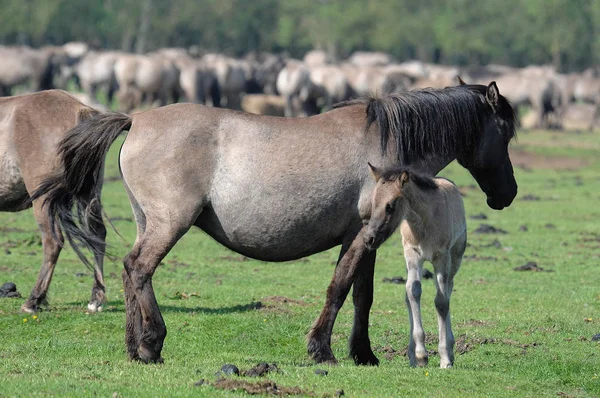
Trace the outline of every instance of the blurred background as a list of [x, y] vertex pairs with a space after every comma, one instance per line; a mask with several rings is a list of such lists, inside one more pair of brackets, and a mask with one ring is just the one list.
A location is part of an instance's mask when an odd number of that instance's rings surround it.
[[[53, 77], [0, 78], [1, 95], [15, 94], [11, 87], [25, 87], [25, 91], [53, 87], [82, 91], [103, 105], [128, 111], [153, 104], [185, 100], [235, 108], [244, 107], [244, 94], [251, 95], [245, 102], [267, 101], [259, 94], [276, 96], [251, 111], [299, 116], [316, 113], [327, 109], [335, 102], [371, 92], [390, 92], [413, 88], [454, 86], [458, 73], [466, 82], [489, 83], [493, 78], [515, 104], [534, 111], [525, 125], [533, 127], [564, 127], [566, 119], [583, 120], [586, 128], [597, 123], [600, 85], [600, 1], [596, 0], [296, 0], [292, 1], [262, 0], [0, 0], [0, 44], [5, 46], [0, 54], [3, 59], [18, 57], [11, 68], [31, 64], [7, 50], [25, 46], [50, 52]], [[151, 62], [138, 57], [134, 65], [115, 67], [119, 54], [158, 55], [162, 64], [168, 58], [176, 70], [145, 73], [160, 75], [160, 81], [172, 80], [173, 88], [161, 83], [146, 84], [136, 71], [144, 70]], [[87, 59], [90, 65], [104, 63], [112, 65], [114, 81], [97, 84], [83, 65], [87, 55], [97, 56], [102, 52], [112, 52], [111, 60]], [[74, 42], [87, 46], [67, 47], [67, 55], [60, 53], [64, 44]], [[194, 62], [195, 72], [183, 71]], [[285, 75], [279, 73], [291, 64]], [[96, 92], [103, 84], [109, 88]]]

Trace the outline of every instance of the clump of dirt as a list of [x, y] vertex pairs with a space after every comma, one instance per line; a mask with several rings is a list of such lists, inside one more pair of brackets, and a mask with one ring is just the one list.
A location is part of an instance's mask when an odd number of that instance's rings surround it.
[[591, 341], [600, 341], [600, 334], [597, 334], [595, 335], [591, 338]]
[[530, 261], [523, 265], [518, 267], [514, 268], [514, 271], [524, 271], [543, 272], [553, 272], [550, 270], [546, 270], [538, 266], [539, 265], [535, 262]]
[[480, 224], [480, 225], [474, 232], [474, 233], [481, 234], [507, 234], [508, 232], [506, 231], [488, 224]]
[[490, 324], [491, 323], [486, 321], [474, 319], [471, 319], [458, 324], [456, 325], [461, 327], [466, 326], [489, 326]]
[[323, 369], [316, 369], [315, 372], [316, 375], [322, 376], [326, 376], [328, 375], [328, 371]]
[[262, 377], [272, 372], [275, 373], [280, 373], [279, 369], [275, 363], [270, 364], [263, 362], [258, 364], [254, 367], [246, 371], [242, 372], [242, 375], [248, 377]]
[[393, 276], [395, 277], [387, 278], [389, 277], [384, 277], [381, 282], [388, 283], [400, 284], [404, 284], [406, 283], [406, 279], [401, 276]]
[[236, 365], [230, 364], [224, 364], [221, 368], [219, 372], [217, 372], [217, 376], [221, 376], [221, 373], [225, 375], [240, 375], [240, 371], [238, 367]]
[[17, 291], [17, 288], [15, 284], [11, 282], [8, 282], [3, 284], [0, 288], [0, 298], [20, 298], [21, 294]]
[[542, 199], [538, 196], [530, 194], [526, 194], [520, 198], [520, 200], [525, 201], [539, 201]]
[[519, 228], [519, 230], [523, 232], [527, 232], [528, 231], [528, 227], [525, 225], [521, 225]]
[[473, 215], [472, 216], [471, 214], [470, 219], [475, 220], [487, 220], [488, 218], [485, 214], [481, 213]]
[[314, 392], [301, 389], [300, 387], [290, 387], [278, 386], [274, 381], [266, 380], [255, 382], [249, 382], [244, 380], [226, 379], [220, 379], [211, 384], [213, 387], [224, 390], [237, 391], [243, 391], [252, 395], [271, 395], [276, 396], [299, 395], [315, 396]]
[[499, 249], [503, 248], [502, 247], [502, 245], [500, 241], [496, 239], [493, 240], [493, 241], [488, 244], [486, 244], [478, 246], [480, 248], [486, 248], [493, 247]]
[[545, 228], [550, 229], [556, 229], [556, 225], [555, 225], [551, 223], [547, 223], [546, 225], [545, 223]]

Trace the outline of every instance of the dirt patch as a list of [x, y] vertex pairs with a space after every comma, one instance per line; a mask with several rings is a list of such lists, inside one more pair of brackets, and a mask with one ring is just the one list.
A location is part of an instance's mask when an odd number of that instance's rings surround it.
[[234, 391], [243, 391], [252, 395], [269, 395], [276, 396], [299, 395], [315, 396], [314, 392], [301, 389], [300, 387], [292, 387], [278, 386], [275, 382], [268, 380], [253, 382], [249, 382], [244, 380], [224, 379], [220, 379], [211, 384], [212, 386], [218, 389]]
[[281, 373], [281, 372], [276, 364], [269, 364], [264, 362], [258, 364], [254, 367], [242, 373], [243, 376], [250, 377], [263, 377], [270, 373]]
[[401, 276], [393, 276], [395, 277], [387, 278], [389, 277], [384, 277], [382, 280], [382, 282], [387, 283], [400, 284], [404, 284], [406, 283], [406, 279]]
[[523, 265], [518, 267], [514, 268], [514, 271], [524, 271], [543, 272], [553, 272], [550, 270], [546, 270], [538, 266], [539, 265], [535, 262], [531, 262], [531, 261]]
[[5, 233], [18, 233], [33, 232], [32, 230], [28, 231], [20, 228], [12, 227], [0, 227], [0, 232]]
[[526, 170], [533, 169], [569, 170], [574, 170], [582, 168], [588, 165], [590, 163], [582, 159], [577, 158], [554, 156], [545, 156], [521, 150], [513, 150], [510, 151], [510, 158], [514, 167], [518, 167]]
[[507, 234], [508, 232], [506, 231], [488, 224], [481, 224], [478, 228], [474, 230], [474, 233], [479, 234]]
[[[535, 342], [531, 343], [520, 343], [516, 341], [508, 339], [485, 338], [479, 337], [469, 337], [466, 335], [460, 335], [455, 341], [455, 346], [454, 350], [456, 354], [462, 355], [471, 351], [482, 345], [491, 344], [501, 344], [520, 348], [524, 354], [528, 348], [537, 347], [539, 344]], [[408, 354], [408, 346], [401, 350], [396, 350], [389, 345], [374, 349], [377, 352], [382, 353], [387, 360], [391, 360], [395, 357], [401, 356], [406, 357]], [[439, 343], [438, 337], [436, 335], [426, 334], [425, 343], [426, 345], [435, 346]], [[437, 350], [428, 350], [429, 356], [435, 356], [439, 354]]]
[[120, 175], [117, 175], [113, 176], [109, 176], [104, 178], [104, 182], [112, 182], [121, 181], [121, 177]]
[[270, 296], [259, 300], [257, 309], [264, 311], [276, 312], [285, 313], [289, 312], [291, 307], [295, 306], [299, 306], [303, 307], [309, 304], [301, 300], [294, 299], [282, 296]]

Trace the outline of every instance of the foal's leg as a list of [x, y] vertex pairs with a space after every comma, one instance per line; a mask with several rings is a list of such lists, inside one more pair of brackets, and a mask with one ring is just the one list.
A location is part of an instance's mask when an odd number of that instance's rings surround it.
[[[103, 264], [106, 244], [103, 244], [97, 253], [94, 253], [94, 283], [92, 289], [90, 301], [88, 304], [88, 310], [91, 312], [102, 311], [102, 305], [106, 302], [105, 291], [105, 284], [103, 278]], [[99, 241], [105, 242], [106, 234], [106, 229], [103, 221], [100, 201], [96, 199], [92, 199], [89, 208], [89, 214], [87, 218], [88, 227]]]
[[450, 301], [453, 288], [453, 280], [460, 266], [466, 246], [466, 235], [465, 238], [460, 240], [452, 248], [449, 253], [437, 259], [433, 263], [436, 275], [435, 282], [437, 293], [434, 302], [437, 310], [439, 331], [439, 343], [438, 350], [440, 354], [440, 368], [447, 368], [452, 367], [454, 362], [454, 347], [455, 341], [451, 326], [450, 309]]
[[376, 259], [376, 251], [366, 251], [360, 262], [356, 269], [353, 286], [353, 302], [355, 307], [354, 322], [351, 336], [349, 342], [350, 357], [354, 360], [357, 365], [378, 365], [379, 361], [372, 351], [368, 331], [370, 311], [373, 299], [374, 270]]
[[337, 362], [331, 348], [331, 336], [336, 317], [348, 294], [354, 279], [355, 272], [366, 250], [361, 233], [358, 234], [347, 238], [342, 245], [339, 259], [334, 272], [332, 280], [327, 290], [326, 302], [319, 317], [313, 325], [308, 335], [308, 352], [316, 362], [324, 362], [335, 363]]
[[450, 299], [453, 286], [453, 282], [451, 276], [451, 253], [446, 253], [436, 258], [433, 262], [435, 277], [434, 281], [437, 293], [434, 301], [437, 313], [438, 320], [439, 342], [438, 349], [440, 356], [440, 367], [445, 368], [452, 367], [454, 360], [454, 356], [453, 352], [455, 340], [451, 327], [450, 318]]
[[410, 326], [410, 337], [408, 349], [408, 355], [411, 366], [426, 366], [428, 362], [428, 354], [424, 344], [425, 336], [422, 324], [421, 317], [420, 302], [422, 289], [421, 280], [421, 276], [423, 260], [420, 256], [418, 249], [410, 247], [405, 247], [405, 255], [407, 266], [406, 296], [405, 298], [408, 309]]
[[34, 313], [38, 311], [41, 305], [46, 304], [46, 299], [47, 293], [53, 274], [64, 240], [62, 235], [59, 230], [55, 231], [59, 241], [55, 240], [52, 234], [48, 216], [42, 205], [44, 198], [42, 197], [33, 204], [34, 215], [42, 234], [43, 257], [43, 262], [35, 285], [27, 301], [22, 305], [21, 310], [28, 313]]

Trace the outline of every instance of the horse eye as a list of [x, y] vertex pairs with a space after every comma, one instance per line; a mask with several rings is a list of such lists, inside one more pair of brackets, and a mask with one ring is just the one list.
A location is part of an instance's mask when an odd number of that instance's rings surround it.
[[394, 210], [395, 206], [395, 202], [391, 202], [387, 204], [385, 209], [386, 211], [386, 213], [391, 214]]

